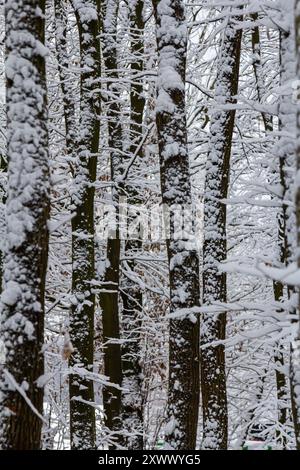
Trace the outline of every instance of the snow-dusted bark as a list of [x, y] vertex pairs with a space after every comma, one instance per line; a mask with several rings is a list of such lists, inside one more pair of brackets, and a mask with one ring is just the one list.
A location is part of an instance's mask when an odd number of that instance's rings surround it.
[[70, 375], [69, 387], [70, 397], [70, 419], [71, 445], [72, 449], [95, 449], [95, 419], [93, 381], [86, 378], [86, 372], [93, 370], [94, 311], [95, 299], [93, 284], [95, 273], [94, 246], [94, 183], [96, 176], [96, 167], [99, 142], [99, 86], [97, 80], [99, 76], [100, 60], [99, 23], [97, 0], [73, 1], [79, 32], [81, 64], [80, 87], [80, 119], [76, 142], [77, 155], [74, 159], [74, 180], [72, 194], [72, 211], [74, 215], [72, 222], [72, 305], [70, 315], [70, 337], [74, 350], [69, 363], [75, 372]]
[[[102, 51], [105, 69], [105, 74], [107, 81], [106, 111], [108, 123], [108, 140], [110, 156], [111, 179], [114, 184], [112, 190], [112, 202], [115, 208], [117, 217], [119, 210], [118, 206], [120, 191], [118, 187], [118, 176], [120, 176], [122, 159], [122, 132], [121, 109], [119, 101], [117, 47], [116, 41], [119, 0], [107, 0], [102, 7]], [[120, 247], [119, 228], [117, 224], [115, 237], [107, 239], [107, 246], [104, 278], [100, 295], [100, 302], [102, 313], [102, 326], [104, 349], [104, 371], [110, 382], [122, 386], [121, 354], [119, 318], [119, 283]], [[120, 430], [121, 420], [121, 391], [115, 388], [103, 387], [103, 401], [105, 417], [105, 424], [112, 432]], [[112, 434], [111, 439], [120, 440], [120, 432], [114, 436]]]
[[5, 362], [1, 371], [1, 404], [0, 445], [2, 449], [39, 449], [41, 444], [41, 436], [43, 405], [43, 388], [38, 386], [38, 380], [44, 370], [44, 359], [42, 351], [44, 336], [44, 295], [48, 250], [49, 181], [47, 115], [47, 101], [45, 67], [46, 49], [44, 45], [44, 1], [28, 0], [7, 0], [5, 5], [6, 25], [7, 130], [8, 178], [7, 221], [6, 246], [4, 269], [4, 290], [2, 294], [1, 335], [4, 342], [6, 355]]
[[[279, 111], [279, 130], [280, 134], [277, 153], [279, 158], [281, 191], [282, 199], [281, 229], [283, 234], [281, 245], [281, 250], [285, 265], [288, 265], [296, 259], [294, 254], [296, 243], [294, 228], [296, 222], [293, 204], [294, 192], [294, 177], [296, 169], [295, 160], [295, 151], [296, 113], [292, 98], [292, 90], [296, 72], [295, 61], [295, 38], [294, 15], [294, 0], [280, 1], [281, 12], [279, 16], [280, 24], [280, 41], [279, 45], [280, 65], [280, 88]], [[297, 396], [297, 378], [299, 368], [298, 361], [294, 358], [297, 354], [297, 341], [292, 341], [291, 346], [290, 373], [291, 399], [292, 411], [296, 441], [297, 448], [300, 449], [300, 426], [298, 413]], [[293, 296], [293, 287], [288, 286], [288, 294], [291, 299]]]
[[76, 143], [76, 132], [75, 109], [75, 99], [70, 79], [69, 69], [70, 67], [69, 58], [67, 48], [67, 18], [66, 5], [64, 0], [54, 0], [55, 30], [55, 38], [59, 76], [63, 102], [63, 112], [65, 124], [66, 138], [66, 144], [68, 155], [73, 156], [75, 141]]
[[[227, 197], [229, 181], [231, 148], [235, 116], [235, 110], [228, 111], [220, 109], [222, 105], [235, 102], [235, 96], [238, 90], [239, 67], [241, 43], [241, 29], [235, 29], [233, 20], [229, 19], [223, 34], [218, 63], [215, 94], [215, 107], [211, 117], [210, 134], [210, 146], [206, 165], [204, 211], [203, 279], [203, 303], [207, 305], [217, 302], [227, 302], [227, 292], [226, 273], [219, 271], [219, 263], [225, 260], [227, 255], [226, 216], [226, 205], [221, 201]], [[201, 351], [201, 389], [203, 413], [203, 449], [227, 449], [228, 420], [226, 384], [225, 355], [224, 345], [203, 347]], [[201, 347], [216, 341], [225, 339], [226, 325], [226, 313], [204, 315], [201, 319]]]
[[[170, 297], [170, 314], [178, 314], [181, 309], [186, 309], [186, 316], [170, 320], [169, 353], [169, 382], [167, 411], [168, 423], [165, 431], [168, 445], [175, 449], [194, 449], [196, 444], [199, 397], [199, 321], [194, 315], [189, 315], [191, 307], [199, 306], [199, 267], [198, 254], [192, 240], [184, 233], [177, 238], [176, 229], [173, 216], [170, 220], [170, 237], [166, 240], [169, 265]], [[185, 104], [185, 84], [187, 33], [183, 2], [179, 0], [153, 0], [157, 29], [158, 67], [156, 116], [160, 161], [162, 200], [165, 206], [172, 208], [176, 206], [186, 210], [191, 210], [192, 202], [187, 140]]]
[[[123, 439], [124, 446], [129, 449], [143, 449], [143, 409], [140, 348], [142, 305], [142, 294], [140, 286], [127, 276], [122, 279], [121, 293], [123, 305], [122, 316], [122, 323], [125, 341], [122, 348], [122, 358], [123, 386], [125, 390], [122, 397], [122, 420], [125, 433]], [[143, 148], [141, 144], [143, 137], [143, 116], [145, 105], [145, 100], [143, 92], [143, 79], [139, 76], [144, 66], [144, 21], [143, 14], [144, 0], [130, 0], [128, 4], [130, 33], [131, 72], [130, 103], [130, 144], [129, 148], [131, 156], [136, 155], [138, 165], [143, 155]], [[128, 259], [127, 268], [130, 272], [134, 272], [137, 264], [136, 259], [142, 248], [142, 241], [138, 238], [126, 240], [124, 255]], [[137, 205], [141, 203], [140, 191], [132, 182], [131, 174], [137, 165], [133, 165], [124, 183], [124, 192], [127, 197], [129, 207]]]
[[[288, 416], [287, 397], [287, 378], [284, 372], [284, 356], [281, 343], [275, 344], [274, 359], [276, 365], [275, 374], [276, 378], [277, 394], [278, 420], [283, 429], [287, 421]], [[262, 62], [261, 43], [259, 26], [255, 25], [252, 31], [253, 68], [255, 77], [258, 101], [261, 103], [266, 92], [265, 81], [265, 76]], [[278, 250], [277, 261], [281, 268], [287, 264], [285, 222], [284, 211], [280, 208], [277, 215], [278, 227]], [[274, 280], [273, 284], [274, 300], [281, 303], [284, 299], [284, 287], [282, 282]], [[273, 123], [272, 116], [264, 112], [261, 113], [266, 136], [273, 131]], [[279, 184], [284, 187], [283, 161], [280, 158], [278, 168]], [[258, 21], [258, 13], [251, 15], [254, 22]], [[285, 449], [286, 443], [286, 437], [282, 435], [282, 444]], [[254, 416], [255, 410], [253, 410], [249, 420], [250, 423]], [[263, 386], [258, 389], [264, 390]], [[262, 397], [262, 392], [258, 394]], [[265, 377], [262, 378], [264, 383]]]
[[[296, 165], [297, 169], [295, 191], [296, 219], [296, 223], [297, 233], [296, 237], [297, 249], [297, 261], [298, 269], [300, 269], [300, 102], [299, 98], [300, 68], [300, 1], [296, 0], [295, 7], [295, 28], [296, 50], [296, 71], [298, 83], [297, 109], [296, 148]], [[293, 346], [293, 352], [291, 372], [292, 372], [292, 382], [294, 386], [292, 391], [294, 399], [294, 421], [296, 432], [296, 441], [297, 449], [300, 450], [300, 287], [298, 287], [298, 317], [297, 334]]]
[[0, 294], [2, 291], [3, 269], [4, 248], [5, 244], [5, 228], [6, 224], [5, 219], [5, 205], [7, 188], [6, 187], [7, 166], [7, 162], [3, 155], [0, 154]]

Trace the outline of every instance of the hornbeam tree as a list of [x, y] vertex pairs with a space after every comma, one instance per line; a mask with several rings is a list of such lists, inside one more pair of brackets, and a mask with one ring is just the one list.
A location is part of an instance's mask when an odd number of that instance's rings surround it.
[[[166, 441], [170, 447], [177, 450], [194, 449], [196, 444], [199, 396], [199, 321], [191, 309], [199, 306], [199, 266], [198, 255], [192, 239], [183, 231], [182, 237], [176, 233], [176, 220], [171, 215], [169, 231], [166, 240], [169, 269], [170, 295], [170, 313], [174, 317], [170, 320], [169, 339], [169, 377], [167, 411]], [[165, 206], [171, 209], [177, 207], [190, 212], [192, 205], [192, 201], [187, 140], [185, 101], [185, 88], [187, 33], [183, 2], [179, 0], [153, 0], [156, 23], [156, 32], [158, 55], [157, 99], [156, 108], [156, 118], [158, 137], [162, 199]]]
[[44, 45], [44, 20], [45, 2], [33, 0], [7, 0], [5, 6], [6, 28], [6, 94], [7, 128], [8, 182], [8, 196], [6, 206], [7, 225], [4, 267], [4, 290], [2, 294], [1, 333], [5, 348], [5, 362], [1, 371], [1, 398], [0, 443], [2, 449], [27, 450], [39, 449], [41, 444], [41, 431], [43, 420], [43, 389], [39, 384], [39, 379], [44, 373], [44, 359], [42, 350], [44, 342], [44, 297], [48, 250], [48, 236], [47, 221], [49, 213], [49, 188], [48, 145], [45, 58], [47, 51]]
[[[291, 362], [291, 381], [293, 385], [292, 389], [293, 397], [293, 414], [296, 438], [296, 446], [299, 451], [300, 447], [300, 288], [298, 283], [298, 321], [296, 337], [292, 348], [293, 354]], [[296, 214], [296, 227], [297, 231], [296, 235], [297, 251], [297, 263], [298, 271], [300, 268], [300, 182], [299, 178], [300, 174], [300, 108], [299, 93], [297, 99], [297, 116], [296, 139], [296, 165], [297, 169], [296, 178], [295, 196]], [[300, 75], [300, 1], [296, 0], [295, 7], [295, 29], [296, 51], [296, 72], [298, 89], [299, 91]]]
[[[222, 109], [223, 105], [234, 103], [238, 88], [239, 68], [241, 44], [241, 29], [236, 29], [234, 24], [240, 17], [226, 19], [227, 24], [224, 30], [217, 68], [214, 111], [211, 117], [210, 134], [210, 146], [206, 166], [204, 212], [203, 278], [203, 303], [207, 305], [217, 302], [227, 302], [226, 272], [219, 272], [219, 263], [226, 259], [227, 251], [226, 224], [226, 206], [222, 200], [227, 198], [230, 168], [230, 161], [235, 115], [235, 111]], [[202, 315], [201, 323], [201, 390], [203, 413], [203, 436], [202, 449], [227, 449], [228, 419], [226, 385], [225, 352], [223, 345], [214, 346], [209, 344], [215, 341], [224, 340], [226, 328], [226, 313]]]
[[77, 156], [74, 160], [74, 179], [72, 193], [72, 204], [71, 208], [73, 212], [72, 225], [72, 291], [70, 319], [70, 338], [74, 351], [70, 361], [71, 371], [69, 382], [70, 404], [70, 422], [71, 444], [72, 449], [94, 449], [96, 445], [95, 440], [95, 411], [93, 383], [90, 375], [93, 370], [95, 292], [94, 294], [95, 262], [94, 221], [94, 198], [98, 148], [99, 144], [99, 84], [100, 52], [99, 29], [98, 2], [94, 0], [77, 1], [73, 2], [79, 32], [80, 52], [80, 120], [76, 143]]
[[[118, 186], [118, 181], [122, 168], [122, 134], [121, 109], [118, 97], [118, 81], [119, 77], [118, 70], [116, 35], [117, 35], [117, 23], [119, 4], [119, 0], [107, 0], [102, 6], [103, 27], [102, 32], [102, 46], [105, 74], [107, 80], [106, 103], [108, 126], [108, 142], [109, 146], [111, 178], [113, 183], [111, 199], [115, 209], [117, 222], [113, 236], [108, 238], [107, 243], [104, 277], [100, 295], [100, 302], [102, 313], [102, 327], [104, 347], [104, 372], [111, 382], [121, 387], [122, 383], [122, 378], [119, 315], [120, 240], [118, 220], [120, 188]], [[103, 401], [106, 427], [117, 434], [110, 437], [120, 440], [120, 433], [121, 419], [121, 393], [120, 388], [106, 386], [103, 391]]]
[[[131, 276], [124, 276], [121, 286], [121, 294], [123, 306], [122, 315], [122, 323], [125, 340], [122, 349], [123, 394], [122, 399], [122, 417], [124, 433], [123, 442], [128, 449], [143, 449], [143, 420], [142, 375], [140, 352], [141, 340], [142, 291], [139, 285], [131, 277], [137, 266], [137, 258], [142, 248], [142, 241], [138, 232], [137, 236], [131, 233], [125, 242], [124, 253], [126, 259], [126, 269]], [[129, 148], [130, 158], [136, 158], [137, 164], [130, 165], [130, 170], [123, 175], [123, 183], [124, 193], [127, 197], [129, 211], [141, 203], [140, 189], [136, 187], [131, 174], [143, 158], [143, 119], [145, 104], [145, 99], [143, 93], [143, 80], [141, 76], [144, 65], [144, 21], [143, 14], [144, 0], [130, 0], [128, 4], [131, 64], [130, 65], [130, 76], [131, 80], [130, 89], [130, 139]], [[132, 218], [129, 213], [128, 224], [132, 223]]]

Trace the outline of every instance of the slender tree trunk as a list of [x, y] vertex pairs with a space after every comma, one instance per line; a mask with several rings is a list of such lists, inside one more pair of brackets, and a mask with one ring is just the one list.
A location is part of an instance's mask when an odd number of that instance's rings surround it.
[[[179, 236], [176, 232], [176, 219], [170, 217], [170, 235], [166, 240], [169, 269], [171, 314], [182, 316], [170, 320], [169, 355], [169, 383], [167, 409], [168, 424], [166, 430], [166, 442], [175, 450], [195, 449], [197, 432], [199, 397], [199, 321], [191, 312], [191, 308], [199, 306], [199, 266], [198, 255], [193, 239], [183, 232]], [[171, 208], [178, 207], [182, 210], [192, 211], [192, 202], [187, 139], [185, 104], [185, 84], [187, 33], [183, 3], [179, 0], [153, 0], [157, 28], [156, 32], [158, 53], [158, 69], [156, 117], [160, 160], [162, 197], [165, 207]]]
[[[128, 449], [143, 449], [143, 404], [140, 356], [142, 301], [142, 293], [140, 287], [130, 277], [123, 278], [121, 295], [123, 304], [122, 317], [122, 323], [125, 342], [122, 349], [123, 388], [128, 391], [123, 391], [122, 406], [122, 415], [123, 427], [125, 431], [123, 443]], [[143, 137], [143, 116], [145, 103], [142, 78], [138, 76], [143, 71], [144, 61], [144, 37], [143, 0], [130, 0], [128, 5], [130, 26], [130, 47], [132, 60], [131, 65], [131, 76], [132, 82], [130, 92], [130, 155], [136, 155], [139, 163], [143, 156], [143, 147], [140, 145]], [[131, 273], [136, 270], [136, 258], [142, 248], [142, 241], [139, 235], [135, 238], [129, 236], [125, 243], [124, 255], [127, 259], [127, 267]], [[131, 173], [123, 183], [129, 209], [141, 203], [141, 197], [138, 189], [130, 182]], [[129, 214], [129, 224], [132, 222]]]
[[[219, 273], [219, 263], [226, 259], [227, 251], [226, 222], [226, 205], [221, 201], [227, 197], [229, 183], [230, 161], [235, 115], [235, 110], [225, 111], [217, 107], [225, 104], [237, 102], [234, 97], [238, 91], [239, 68], [242, 31], [235, 29], [233, 21], [229, 19], [225, 29], [220, 52], [217, 72], [215, 98], [216, 108], [211, 118], [211, 128], [210, 148], [206, 165], [204, 215], [203, 276], [203, 303], [207, 305], [217, 302], [227, 302], [227, 284], [226, 273]], [[227, 449], [228, 419], [225, 362], [225, 350], [223, 345], [215, 346], [206, 346], [214, 341], [225, 340], [226, 324], [226, 313], [203, 316], [201, 320], [201, 384], [203, 415], [203, 449]], [[242, 18], [236, 17], [236, 21]]]
[[[294, 259], [293, 253], [296, 246], [296, 242], [294, 234], [294, 227], [296, 222], [293, 204], [293, 198], [294, 176], [296, 168], [295, 159], [295, 144], [294, 137], [296, 130], [296, 116], [295, 107], [292, 101], [292, 84], [295, 79], [296, 72], [295, 61], [295, 38], [294, 15], [294, 0], [289, 0], [281, 3], [281, 12], [280, 19], [285, 22], [284, 29], [280, 29], [280, 45], [279, 49], [280, 57], [280, 83], [283, 89], [282, 90], [279, 103], [279, 114], [280, 136], [278, 150], [283, 205], [282, 206], [282, 228], [284, 235], [283, 247], [285, 254], [285, 261], [286, 265], [290, 264]], [[291, 405], [296, 442], [297, 448], [300, 449], [300, 428], [297, 416], [296, 389], [297, 381], [296, 377], [297, 361], [294, 361], [295, 352], [294, 348], [295, 344], [293, 341], [290, 346], [290, 375]], [[293, 295], [293, 287], [287, 285], [289, 298]]]
[[4, 249], [4, 241], [6, 224], [5, 217], [5, 207], [7, 192], [6, 176], [7, 174], [7, 162], [4, 157], [4, 156], [0, 154], [0, 225], [1, 223], [0, 230], [0, 295], [2, 291], [3, 273]]
[[[296, 238], [297, 248], [297, 261], [298, 269], [300, 269], [300, 187], [299, 179], [300, 173], [300, 107], [299, 94], [300, 72], [300, 1], [296, 0], [295, 19], [296, 56], [296, 72], [298, 81], [297, 112], [297, 127], [296, 131], [297, 135], [296, 148], [296, 167], [297, 165], [295, 202], [296, 206], [296, 220], [297, 234]], [[296, 446], [299, 451], [300, 449], [300, 315], [300, 289], [298, 286], [298, 321], [296, 338], [295, 339], [292, 350], [293, 354], [291, 362], [291, 381], [293, 385], [292, 391], [293, 397], [293, 413], [296, 438]]]
[[[282, 371], [284, 367], [284, 357], [281, 344], [276, 343], [275, 347], [274, 354], [277, 395], [278, 419], [281, 426], [284, 427], [287, 421], [288, 414], [287, 409], [287, 382], [286, 375]], [[261, 104], [265, 89], [260, 40], [260, 32], [258, 26], [254, 26], [252, 33], [252, 51], [254, 56], [253, 67], [255, 77], [258, 100]], [[286, 265], [287, 261], [285, 226], [284, 210], [280, 209], [277, 216], [278, 224], [278, 245], [279, 249], [278, 260], [282, 267]], [[273, 281], [274, 300], [279, 303], [283, 301], [284, 297], [284, 287], [282, 283], [278, 281]], [[264, 126], [265, 135], [273, 131], [273, 127], [272, 116], [263, 112], [261, 113]], [[283, 169], [283, 161], [279, 158], [279, 181], [282, 188], [285, 188], [285, 183]], [[282, 434], [282, 443], [284, 450], [286, 447], [286, 437]], [[251, 15], [254, 22], [258, 20], [258, 14], [255, 13]], [[278, 436], [281, 434], [277, 432]]]
[[93, 382], [87, 377], [88, 372], [93, 372], [93, 362], [94, 316], [95, 298], [93, 284], [95, 273], [94, 248], [94, 188], [99, 140], [99, 86], [98, 82], [100, 63], [99, 24], [97, 5], [97, 0], [82, 2], [75, 0], [73, 1], [79, 32], [81, 63], [80, 92], [80, 120], [77, 145], [77, 156], [74, 162], [74, 184], [72, 198], [72, 207], [74, 211], [74, 216], [72, 220], [72, 306], [70, 314], [70, 338], [75, 351], [69, 360], [73, 371], [69, 379], [71, 449], [95, 449], [95, 419]]
[[63, 114], [65, 123], [66, 137], [66, 145], [68, 156], [74, 156], [74, 148], [76, 140], [76, 131], [75, 108], [74, 93], [70, 82], [69, 63], [69, 57], [67, 49], [67, 15], [65, 9], [65, 4], [64, 0], [54, 0], [55, 28], [56, 54], [57, 53], [58, 68], [63, 104]]
[[[109, 81], [107, 87], [108, 142], [110, 150], [110, 156], [111, 176], [113, 184], [112, 195], [112, 200], [116, 213], [116, 233], [107, 242], [106, 265], [103, 284], [100, 295], [100, 303], [102, 311], [102, 316], [104, 351], [104, 365], [105, 375], [109, 377], [110, 382], [121, 387], [122, 383], [121, 354], [119, 319], [119, 285], [120, 243], [118, 219], [119, 207], [119, 190], [116, 176], [120, 176], [122, 169], [122, 135], [121, 110], [118, 98], [118, 75], [117, 46], [116, 41], [119, 0], [107, 0], [102, 8], [103, 26], [103, 56], [106, 77]], [[113, 432], [120, 431], [121, 421], [121, 391], [112, 387], [104, 387], [103, 394], [103, 400], [106, 426]], [[121, 440], [118, 434], [116, 440]], [[111, 437], [116, 439], [115, 435]]]
[[38, 386], [37, 381], [44, 371], [44, 359], [42, 351], [44, 336], [44, 301], [45, 281], [48, 253], [48, 236], [47, 221], [49, 214], [49, 188], [47, 113], [47, 97], [45, 71], [44, 22], [45, 1], [21, 0], [7, 1], [5, 10], [6, 20], [6, 50], [8, 165], [7, 234], [7, 242], [4, 267], [5, 288], [2, 297], [2, 319], [1, 330], [6, 352], [5, 363], [1, 372], [1, 410], [0, 441], [2, 449], [39, 449], [41, 445], [41, 436], [43, 405], [43, 388]]

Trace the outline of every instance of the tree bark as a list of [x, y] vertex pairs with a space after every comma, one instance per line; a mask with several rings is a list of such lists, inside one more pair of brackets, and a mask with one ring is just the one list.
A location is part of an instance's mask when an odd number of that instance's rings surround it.
[[[297, 248], [297, 261], [298, 269], [300, 269], [300, 198], [300, 186], [299, 182], [300, 168], [300, 113], [299, 94], [300, 72], [300, 1], [296, 0], [295, 7], [295, 29], [296, 51], [296, 75], [298, 80], [297, 93], [297, 104], [296, 151], [296, 165], [297, 169], [296, 178], [295, 196], [296, 214], [296, 222], [297, 234], [296, 238]], [[293, 399], [293, 415], [296, 439], [296, 446], [297, 450], [300, 450], [300, 287], [297, 288], [298, 308], [298, 321], [294, 344], [292, 348], [291, 371], [291, 381], [293, 385], [292, 389]]]
[[[196, 444], [199, 398], [199, 321], [190, 308], [199, 306], [199, 260], [194, 238], [185, 233], [176, 233], [177, 220], [170, 216], [170, 233], [166, 240], [169, 269], [170, 295], [170, 311], [176, 318], [170, 319], [169, 342], [169, 384], [167, 406], [168, 423], [165, 431], [167, 444], [175, 450], [195, 449]], [[163, 204], [168, 208], [178, 207], [184, 211], [192, 212], [192, 201], [187, 140], [185, 101], [185, 85], [187, 34], [183, 2], [179, 0], [153, 0], [156, 23], [156, 33], [158, 53], [158, 68], [156, 117], [160, 162], [161, 187]]]
[[[121, 353], [120, 340], [119, 314], [120, 238], [119, 222], [118, 218], [119, 210], [119, 197], [120, 193], [117, 177], [121, 175], [122, 169], [122, 150], [123, 146], [122, 139], [121, 108], [118, 99], [118, 74], [117, 47], [116, 41], [119, 0], [107, 0], [102, 8], [103, 26], [102, 44], [103, 56], [106, 77], [109, 81], [107, 87], [108, 142], [110, 150], [110, 156], [111, 178], [113, 183], [112, 194], [112, 203], [115, 209], [116, 219], [116, 233], [107, 240], [106, 265], [100, 296], [100, 304], [102, 312], [102, 319], [104, 351], [104, 372], [111, 382], [121, 387], [122, 383]], [[105, 424], [111, 432], [111, 440], [120, 441], [121, 413], [121, 391], [113, 387], [103, 387], [103, 401], [105, 417]]]
[[1, 372], [1, 409], [0, 444], [2, 449], [27, 450], [40, 449], [41, 439], [43, 404], [43, 388], [38, 386], [38, 380], [44, 371], [44, 359], [42, 351], [44, 336], [44, 298], [48, 251], [48, 235], [47, 222], [49, 215], [49, 191], [50, 193], [48, 158], [47, 101], [45, 69], [44, 24], [45, 3], [41, 0], [7, 0], [5, 5], [6, 27], [6, 59], [8, 162], [7, 238], [4, 266], [4, 274], [5, 288], [2, 295], [2, 319], [1, 330], [6, 352], [5, 363]]
[[[123, 386], [124, 390], [122, 398], [122, 419], [124, 432], [123, 444], [126, 448], [134, 450], [143, 449], [143, 405], [140, 354], [142, 314], [142, 293], [140, 288], [130, 277], [124, 277], [121, 288], [121, 294], [123, 306], [122, 317], [123, 334], [125, 341], [122, 348], [122, 358]], [[130, 89], [130, 156], [136, 155], [138, 164], [143, 157], [143, 146], [140, 145], [143, 137], [143, 116], [145, 104], [143, 93], [143, 82], [139, 74], [143, 71], [144, 63], [144, 21], [143, 14], [144, 0], [130, 0], [128, 5], [129, 11], [130, 33], [130, 50], [132, 59], [131, 66], [131, 78], [133, 82]], [[129, 237], [125, 242], [124, 257], [128, 259], [126, 268], [131, 272], [135, 272], [137, 265], [136, 259], [142, 248], [142, 241], [139, 234], [133, 238], [129, 233]], [[129, 209], [142, 203], [140, 192], [132, 181], [131, 172], [136, 168], [137, 164], [132, 167], [124, 182], [124, 193], [127, 197], [127, 202]], [[133, 222], [129, 213], [128, 223]]]
[[[204, 217], [203, 274], [203, 303], [207, 305], [217, 302], [227, 302], [227, 280], [226, 273], [219, 271], [219, 263], [226, 259], [227, 253], [226, 221], [227, 213], [226, 205], [221, 201], [227, 197], [229, 181], [231, 148], [235, 117], [235, 110], [228, 111], [217, 108], [225, 104], [236, 102], [235, 96], [238, 91], [239, 68], [242, 31], [235, 29], [232, 19], [228, 19], [224, 34], [220, 51], [217, 73], [215, 97], [216, 109], [212, 114], [210, 128], [211, 132], [209, 153], [207, 158], [205, 182]], [[203, 449], [227, 449], [228, 429], [228, 420], [225, 359], [225, 349], [223, 345], [209, 346], [213, 341], [224, 340], [226, 331], [226, 313], [203, 315], [201, 319], [201, 385], [203, 416]], [[239, 21], [242, 17], [234, 17], [235, 21]]]
[[[288, 413], [286, 399], [287, 401], [287, 378], [283, 371], [284, 365], [284, 355], [282, 345], [277, 343], [274, 350], [275, 371], [277, 394], [278, 421], [283, 429], [287, 421]], [[255, 77], [258, 100], [260, 104], [265, 91], [264, 75], [263, 70], [259, 26], [254, 26], [252, 33], [252, 51], [254, 56], [253, 67]], [[281, 267], [285, 266], [287, 262], [287, 244], [284, 212], [281, 207], [277, 215], [278, 227], [278, 261]], [[284, 287], [282, 283], [278, 281], [273, 281], [274, 300], [279, 303], [283, 301], [284, 297]], [[272, 116], [264, 112], [261, 113], [264, 126], [265, 135], [273, 131], [273, 125]], [[285, 180], [283, 168], [283, 161], [281, 157], [279, 160], [279, 182], [282, 188], [282, 193], [284, 192], [285, 184]], [[283, 449], [286, 449], [286, 436], [281, 434], [277, 429], [277, 437], [281, 438]], [[254, 22], [258, 20], [258, 14], [255, 13], [251, 15]]]
[[97, 0], [89, 0], [85, 2], [74, 0], [73, 4], [75, 11], [79, 33], [81, 62], [80, 89], [80, 112], [79, 135], [76, 142], [77, 154], [74, 164], [74, 184], [72, 194], [72, 208], [74, 215], [72, 222], [72, 306], [70, 314], [70, 339], [74, 348], [74, 352], [70, 359], [72, 370], [69, 381], [70, 405], [70, 419], [71, 449], [82, 450], [95, 448], [95, 415], [93, 382], [87, 376], [88, 372], [93, 372], [94, 334], [94, 316], [95, 298], [93, 283], [95, 275], [94, 236], [94, 184], [96, 176], [97, 157], [99, 142], [99, 92], [100, 56], [98, 5]]

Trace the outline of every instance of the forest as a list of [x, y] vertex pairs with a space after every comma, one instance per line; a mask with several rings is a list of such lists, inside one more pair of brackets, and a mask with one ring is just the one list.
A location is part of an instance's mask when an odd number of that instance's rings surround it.
[[300, 0], [0, 0], [0, 450], [23, 450], [300, 450]]

